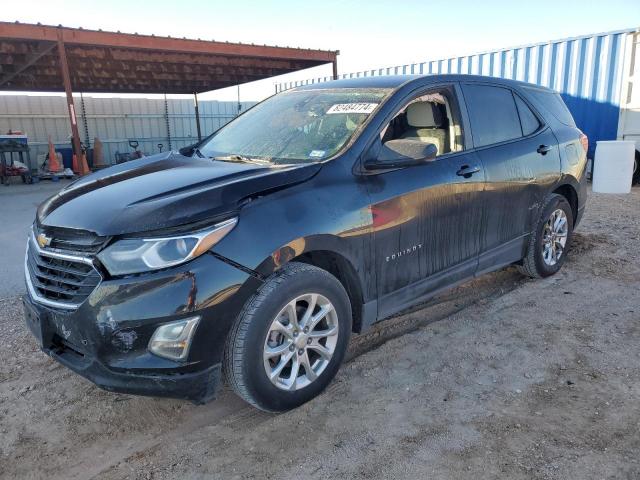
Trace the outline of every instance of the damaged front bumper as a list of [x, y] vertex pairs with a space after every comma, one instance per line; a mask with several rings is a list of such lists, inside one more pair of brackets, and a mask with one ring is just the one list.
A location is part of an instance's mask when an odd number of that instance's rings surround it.
[[[83, 303], [75, 310], [56, 309], [38, 302], [29, 293], [23, 297], [26, 323], [43, 351], [62, 364], [105, 390], [133, 394], [187, 399], [201, 404], [215, 398], [221, 378], [221, 367], [224, 345], [229, 329], [244, 304], [260, 285], [260, 280], [212, 255], [206, 254], [191, 262], [168, 270], [124, 278], [103, 280]], [[175, 361], [157, 356], [148, 351], [149, 340], [160, 324], [198, 315], [200, 320], [185, 361]]]

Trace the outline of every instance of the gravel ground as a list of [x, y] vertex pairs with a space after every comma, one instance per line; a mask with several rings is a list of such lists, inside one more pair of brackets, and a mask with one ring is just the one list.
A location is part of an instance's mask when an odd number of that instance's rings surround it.
[[104, 478], [108, 479], [221, 478], [569, 478], [640, 478], [640, 219], [640, 188], [629, 196], [591, 195], [585, 220], [580, 225], [569, 260], [559, 275], [543, 280], [526, 280], [511, 268], [483, 277], [434, 300], [424, 307], [386, 322], [367, 335], [353, 337], [350, 358], [326, 393], [295, 411], [276, 416], [251, 409], [226, 389], [216, 402], [199, 407], [183, 402], [105, 393], [40, 353], [25, 329], [17, 297], [0, 301], [0, 332], [4, 341], [0, 353], [0, 478]]

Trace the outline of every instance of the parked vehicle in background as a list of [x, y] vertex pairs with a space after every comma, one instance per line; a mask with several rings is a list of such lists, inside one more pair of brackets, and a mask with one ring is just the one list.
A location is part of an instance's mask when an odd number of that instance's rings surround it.
[[252, 405], [268, 411], [283, 411], [298, 406], [319, 394], [333, 378], [343, 360], [351, 332], [361, 332], [376, 323], [467, 279], [513, 264], [532, 278], [554, 275], [564, 264], [574, 228], [583, 216], [586, 198], [586, 137], [578, 130], [560, 96], [551, 90], [517, 82], [477, 76], [441, 75], [424, 77], [375, 77], [308, 86], [278, 94], [247, 111], [185, 154], [170, 152], [118, 165], [80, 179], [41, 205], [28, 242], [25, 271], [28, 294], [23, 298], [28, 326], [49, 355], [107, 390], [174, 397], [204, 402], [214, 397], [223, 372], [236, 393]]

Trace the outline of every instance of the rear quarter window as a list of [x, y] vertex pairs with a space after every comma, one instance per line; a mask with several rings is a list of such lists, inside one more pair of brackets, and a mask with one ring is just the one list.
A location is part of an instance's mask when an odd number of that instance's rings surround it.
[[541, 90], [530, 88], [525, 88], [526, 92], [537, 106], [538, 105], [551, 114], [559, 121], [564, 124], [573, 127], [577, 126], [569, 110], [561, 97], [557, 92]]
[[538, 119], [535, 115], [522, 99], [518, 95], [514, 95], [515, 100], [520, 118], [522, 129], [522, 134], [526, 136], [531, 134], [540, 128], [540, 123]]

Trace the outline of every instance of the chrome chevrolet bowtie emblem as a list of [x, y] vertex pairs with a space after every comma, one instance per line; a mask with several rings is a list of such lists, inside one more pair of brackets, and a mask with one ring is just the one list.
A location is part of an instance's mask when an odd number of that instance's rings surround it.
[[40, 248], [44, 248], [46, 246], [50, 245], [52, 239], [44, 234], [40, 233], [37, 237], [37, 242], [40, 247]]

